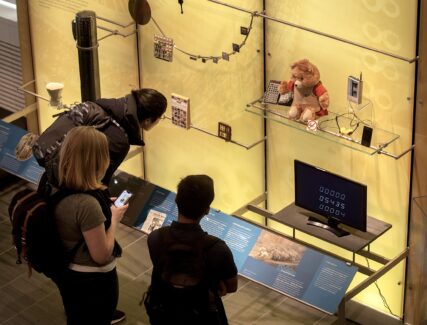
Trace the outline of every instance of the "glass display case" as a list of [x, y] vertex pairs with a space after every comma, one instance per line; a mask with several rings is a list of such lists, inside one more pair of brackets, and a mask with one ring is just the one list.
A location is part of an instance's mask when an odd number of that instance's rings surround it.
[[[262, 97], [246, 105], [246, 111], [287, 126], [325, 139], [364, 153], [370, 155], [379, 154], [383, 154], [397, 159], [413, 149], [414, 146], [396, 154], [384, 150], [399, 139], [399, 135], [374, 126], [370, 117], [372, 115], [367, 112], [368, 118], [361, 118], [358, 114], [353, 111], [347, 110], [343, 113], [335, 113], [332, 111], [328, 111], [328, 115], [322, 116], [317, 119], [314, 125], [297, 120], [289, 118], [288, 113], [290, 107], [276, 104], [265, 103]], [[369, 100], [358, 105], [357, 110], [363, 110], [368, 111]]]

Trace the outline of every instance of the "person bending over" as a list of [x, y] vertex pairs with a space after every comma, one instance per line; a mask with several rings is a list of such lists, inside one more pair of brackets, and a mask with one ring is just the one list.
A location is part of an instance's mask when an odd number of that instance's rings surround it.
[[107, 136], [109, 145], [110, 163], [102, 181], [104, 185], [108, 185], [113, 174], [125, 158], [129, 151], [131, 145], [144, 146], [141, 129], [148, 131], [157, 124], [166, 110], [167, 100], [163, 94], [153, 89], [144, 88], [138, 90], [134, 90], [123, 98], [98, 99], [93, 102], [86, 102], [76, 105], [70, 110], [60, 114], [53, 124], [42, 133], [32, 148], [35, 157], [40, 165], [46, 169], [45, 176], [51, 185], [57, 186], [58, 180], [58, 151], [66, 134], [72, 127], [84, 125], [93, 126], [102, 132]]

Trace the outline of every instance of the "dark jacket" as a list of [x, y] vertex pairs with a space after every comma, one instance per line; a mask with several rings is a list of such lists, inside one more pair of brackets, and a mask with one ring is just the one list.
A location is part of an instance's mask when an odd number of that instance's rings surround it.
[[[105, 128], [100, 129], [107, 137], [109, 141], [110, 165], [103, 179], [103, 183], [107, 185], [111, 179], [112, 175], [123, 161], [128, 153], [131, 145], [143, 146], [144, 144], [140, 127], [137, 116], [137, 107], [136, 102], [132, 94], [130, 94], [124, 97], [116, 99], [99, 99], [94, 102], [101, 107], [108, 117], [112, 117], [114, 123], [108, 123]], [[115, 124], [114, 121], [118, 123], [120, 127]]]
[[110, 158], [110, 164], [103, 179], [103, 183], [108, 185], [113, 174], [125, 158], [129, 151], [131, 145], [144, 146], [142, 135], [137, 116], [137, 105], [132, 93], [122, 98], [114, 99], [100, 99], [93, 102], [86, 102], [73, 106], [71, 110], [63, 113], [41, 134], [33, 148], [33, 153], [39, 164], [46, 169], [46, 177], [50, 184], [57, 186], [58, 180], [59, 149], [68, 131], [75, 126], [93, 126], [105, 134], [108, 138]]

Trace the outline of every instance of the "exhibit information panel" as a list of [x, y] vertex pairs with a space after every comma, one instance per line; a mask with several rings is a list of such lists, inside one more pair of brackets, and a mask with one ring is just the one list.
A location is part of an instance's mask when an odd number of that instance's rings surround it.
[[[201, 227], [210, 234], [218, 237], [225, 241], [231, 250], [240, 275], [331, 314], [335, 313], [341, 300], [357, 271], [356, 267], [307, 247], [235, 217], [223, 213], [212, 208], [208, 215], [201, 220]], [[178, 212], [175, 202], [175, 193], [149, 183], [136, 177], [120, 171], [114, 176], [110, 185], [111, 195], [116, 196], [126, 189], [134, 193], [134, 197], [130, 200], [129, 208], [122, 222], [129, 226], [136, 228], [148, 234], [157, 228], [171, 224], [177, 217]]]
[[[44, 168], [40, 167], [34, 157], [29, 147], [23, 146], [17, 147], [18, 144], [22, 137], [29, 133], [28, 131], [0, 120], [0, 168], [10, 173], [20, 177], [32, 183], [37, 184], [39, 181], [41, 176], [44, 171]], [[17, 153], [20, 157], [20, 161], [16, 157]]]

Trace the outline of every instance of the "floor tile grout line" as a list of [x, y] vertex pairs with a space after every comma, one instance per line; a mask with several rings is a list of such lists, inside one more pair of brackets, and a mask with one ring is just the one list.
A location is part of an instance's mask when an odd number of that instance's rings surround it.
[[[255, 321], [250, 324], [256, 324], [260, 319], [269, 314], [271, 314], [272, 310], [268, 310], [270, 311], [267, 311], [259, 316]], [[289, 298], [285, 296], [282, 296], [276, 304], [273, 304], [273, 307], [276, 307], [280, 305]]]
[[[30, 305], [16, 313], [16, 314], [5, 320], [3, 323], [5, 323], [11, 320], [19, 315], [23, 313], [34, 306], [35, 305], [39, 303], [45, 299], [49, 298], [51, 295], [55, 294], [55, 290], [53, 290], [53, 291], [49, 293], [44, 297], [41, 299], [36, 301]], [[21, 277], [20, 276], [15, 279], [9, 282], [9, 283], [13, 282], [17, 279]], [[62, 306], [62, 302], [61, 300], [61, 304]]]
[[[119, 269], [117, 271], [118, 273], [123, 274], [129, 276], [129, 279], [130, 277], [131, 281], [135, 281], [137, 279], [141, 276], [145, 275], [147, 273], [154, 268], [152, 266], [150, 267], [146, 270], [141, 273], [140, 273], [136, 276], [135, 277], [130, 275], [125, 272], [124, 272]], [[127, 284], [123, 284], [123, 287], [127, 286]]]
[[228, 300], [233, 295], [231, 294], [237, 293], [242, 290], [247, 286], [251, 284], [251, 282], [249, 279], [246, 283], [241, 286], [239, 286], [236, 292], [229, 294], [228, 294], [224, 297], [221, 299], [224, 301]]
[[26, 273], [19, 274], [18, 276], [4, 284], [5, 285], [0, 286], [0, 290], [6, 287], [7, 286], [12, 284], [19, 279], [20, 279], [24, 276], [28, 276], [28, 272], [24, 272]]
[[133, 281], [137, 279], [140, 275], [145, 273], [145, 270], [144, 272], [139, 274], [136, 276], [134, 276], [124, 271], [123, 271], [119, 268], [117, 268], [117, 271], [118, 273], [123, 275], [126, 276], [132, 280], [130, 281]]
[[331, 315], [324, 313], [326, 314], [323, 314], [321, 318], [314, 322], [313, 325], [317, 324], [323, 320], [323, 319], [328, 317]]
[[11, 250], [14, 250], [15, 249], [14, 246], [11, 246], [11, 247], [5, 250], [0, 252], [0, 256], [7, 253]]
[[144, 234], [144, 235], [129, 243], [125, 246], [122, 248], [125, 249], [129, 247], [137, 242], [142, 239], [148, 236]]

